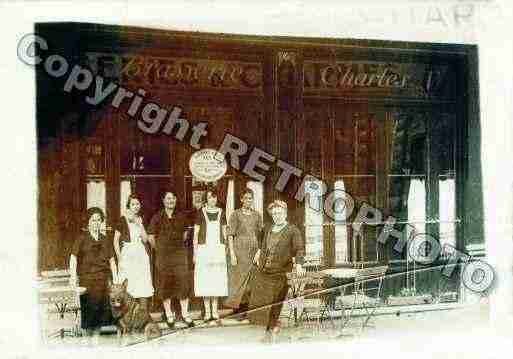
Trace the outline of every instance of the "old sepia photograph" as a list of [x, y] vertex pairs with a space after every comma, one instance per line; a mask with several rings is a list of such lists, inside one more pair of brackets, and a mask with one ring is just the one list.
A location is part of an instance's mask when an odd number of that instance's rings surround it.
[[483, 212], [480, 164], [475, 158], [479, 150], [479, 126], [477, 46], [339, 39], [245, 36], [181, 32], [79, 23], [38, 23], [35, 31], [38, 61], [37, 76], [38, 203], [40, 291], [42, 310], [42, 334], [48, 342], [77, 343], [87, 342], [132, 344], [149, 340], [172, 341], [218, 340], [275, 342], [360, 336], [387, 315], [431, 310], [446, 311], [489, 289], [494, 271], [479, 259], [483, 254]]
[[[513, 86], [507, 65], [513, 58], [512, 43], [495, 32], [507, 17], [490, 4], [499, 2], [466, 0], [428, 6], [415, 1], [403, 6], [345, 7], [326, 1], [315, 15], [312, 4], [297, 2], [241, 6], [222, 1], [163, 6], [159, 17], [147, 15], [159, 8], [128, 1], [118, 6], [118, 22], [96, 1], [94, 16], [38, 16], [27, 31], [16, 33], [16, 64], [31, 81], [33, 133], [22, 133], [32, 141], [34, 175], [29, 196], [36, 211], [30, 220], [36, 232], [11, 222], [21, 238], [30, 237], [29, 245], [8, 234], [20, 254], [32, 251], [35, 257], [17, 263], [9, 251], [0, 250], [0, 273], [7, 272], [8, 308], [20, 308], [22, 275], [29, 274], [31, 307], [22, 315], [15, 309], [0, 326], [0, 345], [29, 334], [8, 329], [12, 322], [29, 323], [44, 353], [87, 353], [114, 350], [119, 354], [156, 353], [179, 356], [196, 347], [205, 353], [228, 348], [264, 350], [291, 350], [299, 354], [303, 345], [319, 349], [302, 353], [304, 357], [359, 354], [384, 355], [390, 348], [399, 353], [442, 349], [466, 343], [456, 350], [493, 352], [510, 339], [513, 321], [513, 178], [508, 161], [512, 155], [511, 93]], [[12, 359], [30, 359], [15, 341]], [[486, 28], [484, 14], [493, 14], [500, 20]], [[490, 345], [476, 337], [505, 338]], [[177, 12], [164, 20], [166, 11], [184, 11], [182, 23]], [[2, 269], [15, 262], [19, 274]], [[21, 161], [21, 154], [12, 150], [13, 161]], [[393, 31], [402, 24], [406, 36]], [[408, 37], [408, 28], [423, 35]], [[14, 192], [25, 187], [4, 186]], [[6, 196], [6, 205], [18, 204]], [[329, 346], [340, 348], [328, 354]]]

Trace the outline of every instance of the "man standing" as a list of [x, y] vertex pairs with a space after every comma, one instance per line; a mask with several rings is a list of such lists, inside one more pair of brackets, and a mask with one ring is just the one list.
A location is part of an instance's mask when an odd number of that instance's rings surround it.
[[163, 199], [164, 208], [153, 216], [148, 229], [149, 239], [156, 251], [156, 264], [158, 279], [157, 291], [163, 303], [167, 326], [173, 330], [175, 323], [175, 316], [171, 308], [171, 301], [174, 297], [179, 300], [183, 319], [187, 326], [193, 327], [194, 323], [190, 317], [188, 310], [190, 290], [191, 288], [190, 281], [188, 251], [187, 240], [187, 226], [188, 222], [185, 215], [176, 212], [176, 195], [172, 192], [164, 192]]

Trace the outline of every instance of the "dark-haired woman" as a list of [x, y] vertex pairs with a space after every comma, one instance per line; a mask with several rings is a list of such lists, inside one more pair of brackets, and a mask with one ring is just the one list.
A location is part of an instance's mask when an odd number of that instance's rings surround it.
[[80, 297], [81, 309], [81, 324], [82, 328], [87, 330], [88, 334], [99, 333], [100, 325], [109, 324], [110, 318], [110, 309], [108, 299], [108, 283], [111, 278], [115, 278], [117, 274], [117, 270], [112, 243], [101, 232], [101, 227], [104, 220], [104, 215], [102, 210], [97, 207], [88, 208], [87, 215], [87, 230], [76, 239], [73, 245], [70, 257], [70, 273], [72, 286], [79, 285], [86, 288], [87, 292]]
[[127, 201], [126, 210], [126, 215], [121, 217], [116, 227], [114, 237], [114, 249], [118, 258], [119, 270], [119, 281], [128, 280], [127, 292], [133, 297], [139, 299], [140, 304], [146, 308], [148, 305], [148, 298], [152, 297], [154, 293], [154, 289], [152, 281], [150, 262], [149, 255], [145, 244], [148, 243], [148, 236], [144, 227], [142, 219], [139, 215], [141, 204], [140, 200], [134, 195], [130, 195]]
[[161, 299], [163, 304], [165, 316], [168, 327], [174, 328], [175, 316], [172, 310], [172, 299], [178, 299], [180, 303], [182, 317], [187, 326], [193, 327], [194, 323], [189, 314], [189, 297], [191, 293], [190, 287], [191, 282], [189, 266], [189, 249], [187, 245], [187, 229], [189, 222], [186, 215], [176, 210], [177, 198], [173, 192], [168, 191], [163, 194], [163, 209], [156, 213], [153, 217], [148, 228], [149, 238], [156, 251], [156, 265], [158, 276], [157, 285], [157, 292]]
[[194, 283], [194, 292], [197, 297], [203, 297], [205, 312], [205, 321], [215, 320], [219, 320], [218, 305], [218, 297], [223, 297], [228, 295], [227, 267], [226, 258], [225, 244], [226, 232], [226, 220], [222, 209], [217, 206], [217, 195], [215, 191], [210, 190], [206, 192], [206, 204], [199, 210], [194, 227], [194, 258], [195, 262]]

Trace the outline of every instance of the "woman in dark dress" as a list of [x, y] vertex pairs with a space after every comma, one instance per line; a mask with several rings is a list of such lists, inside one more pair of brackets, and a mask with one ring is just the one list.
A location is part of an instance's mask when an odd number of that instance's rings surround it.
[[287, 203], [277, 200], [268, 206], [268, 210], [273, 219], [273, 224], [264, 230], [264, 236], [255, 258], [258, 268], [251, 284], [251, 294], [249, 307], [250, 311], [248, 315], [251, 323], [266, 327], [266, 339], [272, 339], [280, 329], [278, 319], [282, 308], [282, 304], [286, 297], [288, 291], [288, 287], [286, 274], [294, 269], [300, 274], [304, 273], [302, 266], [304, 259], [304, 242], [298, 228], [293, 224], [287, 223]]
[[190, 317], [188, 309], [191, 289], [191, 279], [188, 260], [189, 252], [187, 244], [187, 233], [188, 221], [185, 215], [176, 211], [176, 204], [177, 200], [175, 194], [171, 192], [164, 192], [163, 201], [164, 208], [153, 216], [148, 229], [149, 239], [156, 252], [156, 265], [158, 274], [157, 287], [157, 291], [163, 303], [167, 324], [171, 329], [174, 328], [175, 318], [171, 309], [171, 299], [175, 298], [180, 301], [181, 311], [181, 315], [185, 323], [190, 327], [195, 325]]
[[88, 334], [98, 334], [101, 326], [110, 322], [110, 308], [108, 298], [108, 283], [112, 278], [116, 279], [117, 271], [113, 246], [111, 241], [107, 240], [100, 230], [104, 219], [103, 211], [97, 207], [88, 208], [87, 215], [88, 225], [87, 232], [81, 234], [75, 241], [72, 248], [70, 259], [71, 286], [79, 285], [86, 288], [86, 293], [80, 297], [81, 309], [81, 322], [82, 328], [87, 330]]

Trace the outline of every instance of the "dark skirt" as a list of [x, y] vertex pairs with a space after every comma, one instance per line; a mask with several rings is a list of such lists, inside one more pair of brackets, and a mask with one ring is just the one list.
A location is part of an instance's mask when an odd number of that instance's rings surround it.
[[110, 273], [96, 273], [94, 274], [80, 275], [79, 281], [79, 285], [86, 288], [87, 292], [80, 296], [81, 314], [81, 327], [84, 329], [91, 329], [99, 327], [103, 325], [108, 325], [112, 324], [112, 318], [109, 298], [108, 285], [108, 281], [110, 277]]
[[282, 310], [283, 302], [286, 298], [288, 290], [287, 278], [285, 273], [268, 274], [261, 271], [257, 271], [251, 283], [251, 292], [249, 304], [250, 311], [248, 317], [251, 323], [257, 325], [261, 325], [270, 328], [274, 327], [278, 325], [278, 319]]
[[188, 250], [184, 248], [176, 248], [171, 251], [169, 251], [167, 256], [161, 255], [157, 258], [157, 268], [158, 272], [157, 289], [158, 294], [162, 301], [172, 298], [182, 299], [189, 298], [192, 286], [192, 277], [189, 265], [188, 256]]

